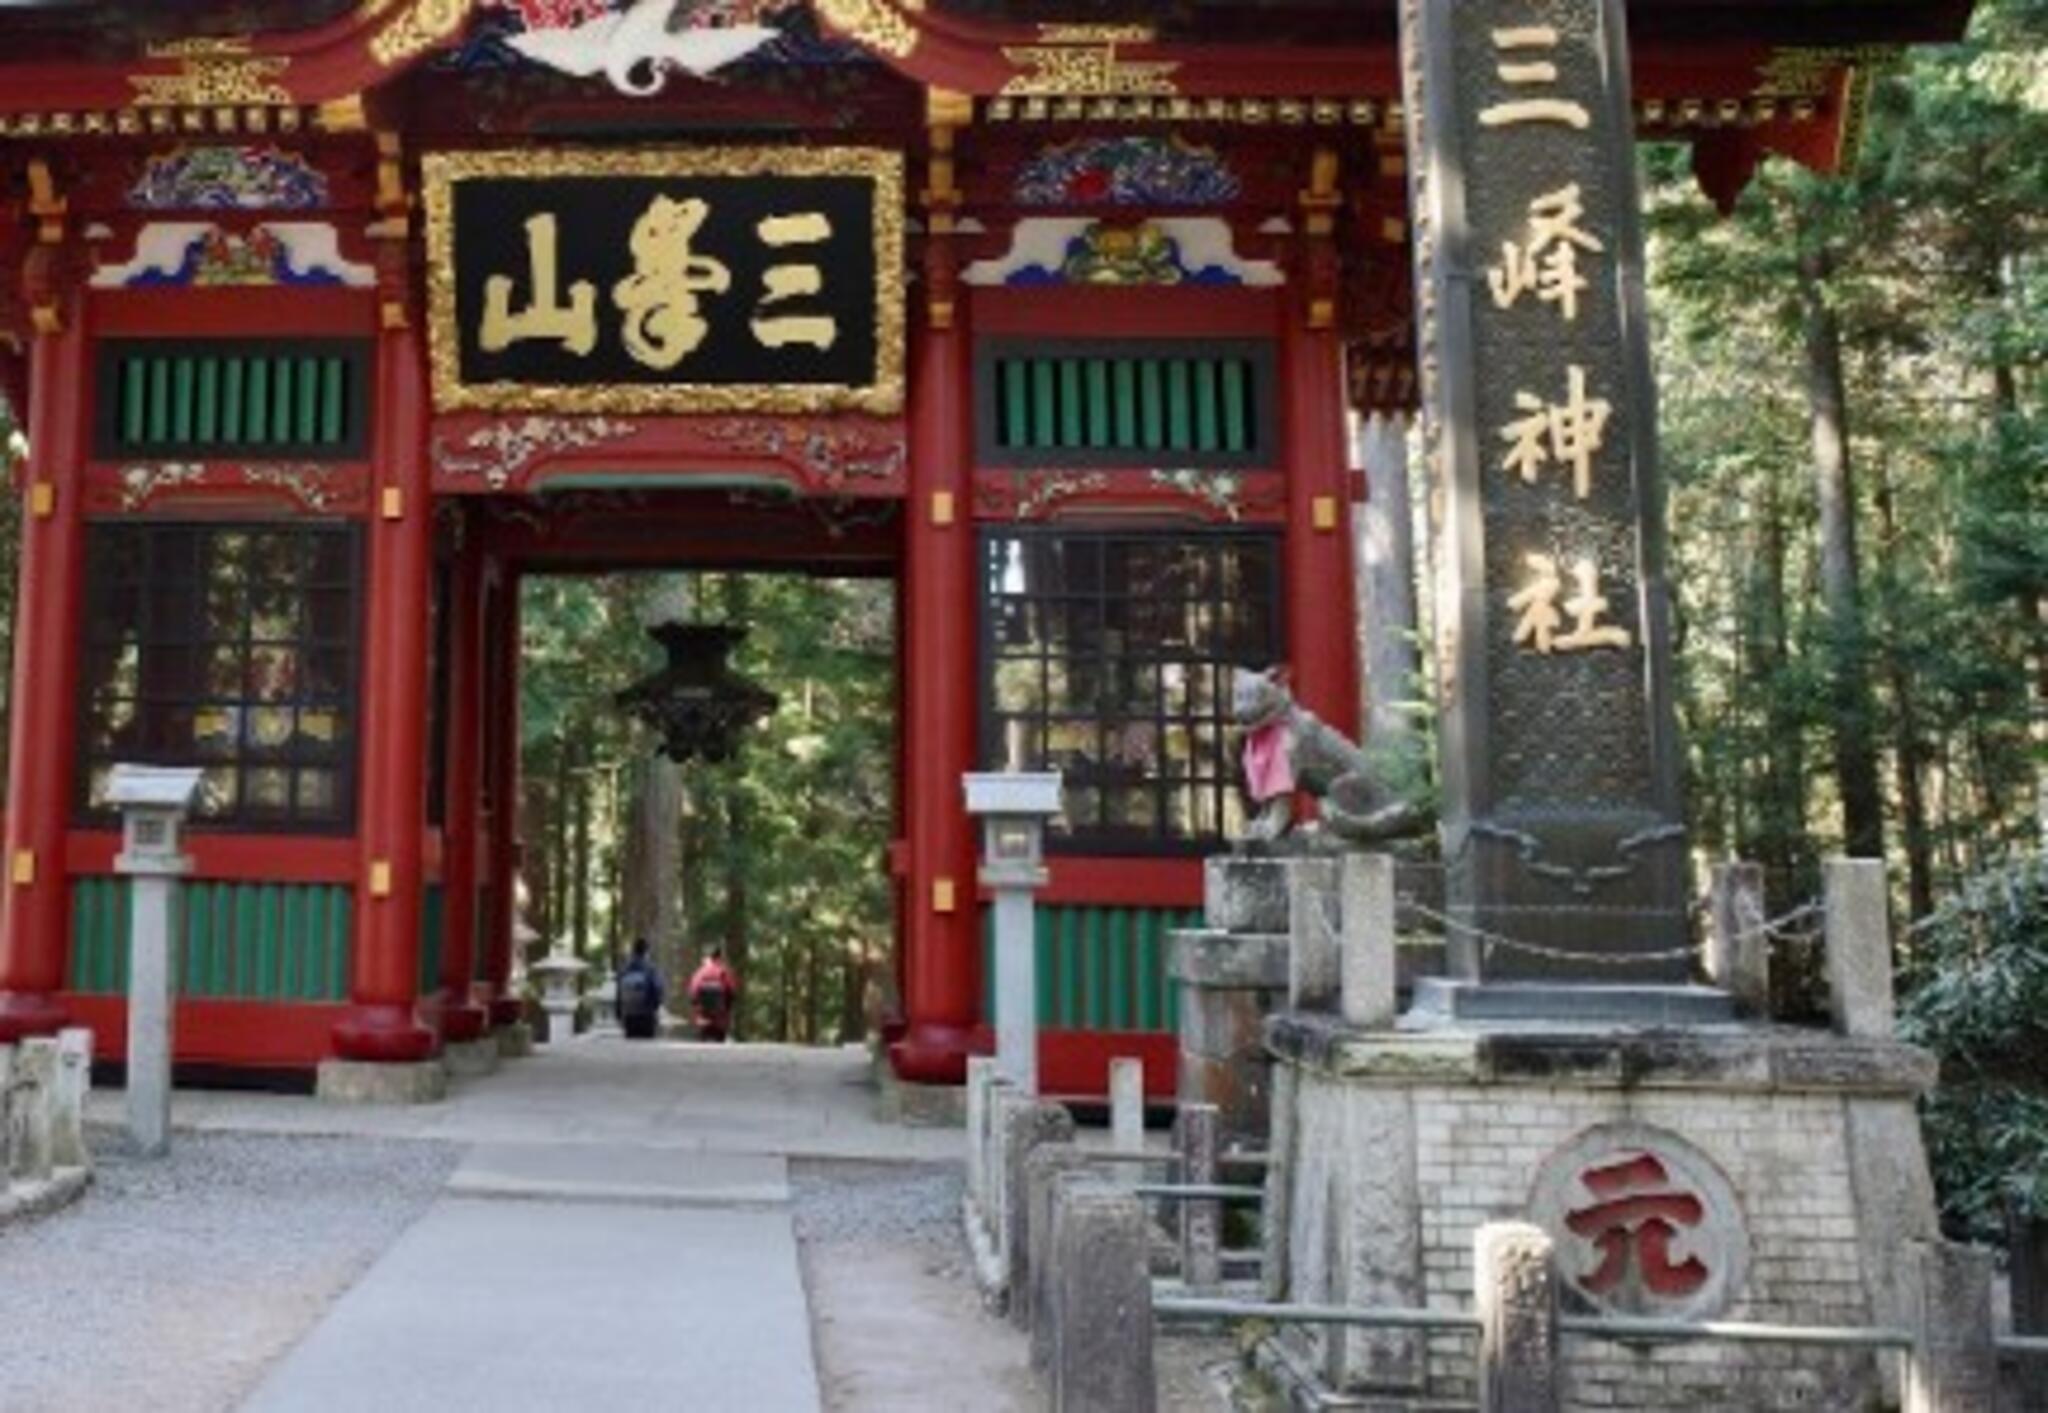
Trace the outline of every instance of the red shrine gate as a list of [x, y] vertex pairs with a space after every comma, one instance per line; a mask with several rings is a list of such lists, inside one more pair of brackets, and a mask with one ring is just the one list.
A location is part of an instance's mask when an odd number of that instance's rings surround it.
[[[1091, 6], [830, 0], [786, 7], [766, 43], [708, 84], [613, 53], [610, 86], [530, 62], [522, 39], [587, 23], [612, 5], [312, 0], [254, 36], [230, 31], [238, 6], [23, 8], [0, 19], [0, 179], [18, 203], [0, 230], [0, 372], [28, 435], [0, 960], [0, 1039], [81, 1019], [119, 1048], [125, 897], [97, 784], [117, 759], [205, 768], [181, 973], [180, 1057], [247, 1067], [420, 1059], [511, 1017], [519, 574], [682, 563], [895, 575], [900, 585], [899, 941], [892, 1060], [905, 1079], [951, 1083], [986, 1037], [974, 846], [959, 777], [1005, 759], [1065, 770], [1070, 810], [1040, 914], [1045, 1084], [1097, 1089], [1108, 1055], [1141, 1051], [1155, 1093], [1173, 1089], [1165, 932], [1200, 906], [1200, 864], [1238, 814], [1226, 713], [1229, 667], [1288, 660], [1300, 699], [1333, 723], [1359, 720], [1345, 410], [1405, 412], [1413, 397], [1407, 212], [1390, 4], [1262, 6], [1251, 43], [1225, 8], [1105, 25]], [[1964, 6], [1800, 7], [1647, 0], [1632, 15], [1644, 133], [1692, 143], [1703, 183], [1729, 201], [1767, 152], [1830, 166], [1853, 140], [1875, 46], [1944, 36]]]

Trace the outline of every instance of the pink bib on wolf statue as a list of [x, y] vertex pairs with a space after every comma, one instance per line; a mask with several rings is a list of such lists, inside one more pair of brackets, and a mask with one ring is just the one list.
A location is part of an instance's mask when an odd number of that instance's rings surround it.
[[1255, 802], [1261, 803], [1293, 792], [1296, 783], [1291, 761], [1292, 731], [1283, 715], [1247, 733], [1243, 749], [1243, 767], [1248, 791]]

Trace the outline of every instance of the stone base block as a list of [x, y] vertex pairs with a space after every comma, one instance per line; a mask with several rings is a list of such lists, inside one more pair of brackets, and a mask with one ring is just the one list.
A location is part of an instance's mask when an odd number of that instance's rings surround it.
[[[1469, 1308], [1474, 1298], [1474, 1230], [1487, 1222], [1529, 1222], [1554, 1241], [1566, 1306], [1575, 1314], [1911, 1329], [1909, 1252], [1936, 1235], [1934, 1196], [1912, 1106], [1936, 1075], [1931, 1057], [1901, 1044], [1772, 1027], [1458, 1026], [1413, 1033], [1351, 1029], [1333, 1017], [1282, 1013], [1268, 1021], [1267, 1040], [1275, 1061], [1273, 1163], [1265, 1262], [1274, 1298], [1303, 1303]], [[1885, 1371], [1868, 1351], [1713, 1344], [1640, 1347], [1575, 1338], [1563, 1344], [1563, 1406], [1787, 1413], [1882, 1406]], [[1264, 1366], [1296, 1406], [1434, 1408], [1479, 1398], [1471, 1340], [1431, 1334], [1296, 1327], [1274, 1336]]]
[[523, 1020], [495, 1027], [492, 1036], [501, 1058], [523, 1058], [532, 1056], [535, 1047], [532, 1027], [527, 1021]]
[[56, 1211], [77, 1200], [92, 1182], [92, 1171], [86, 1167], [58, 1167], [45, 1179], [10, 1187], [0, 1180], [0, 1229]]
[[879, 1068], [876, 1114], [880, 1121], [914, 1127], [965, 1128], [967, 1104], [965, 1086], [920, 1084], [898, 1080], [885, 1062]]
[[445, 1045], [443, 1057], [451, 1076], [458, 1078], [472, 1078], [488, 1075], [496, 1071], [502, 1058], [499, 1043], [495, 1037], [487, 1036], [475, 1040], [452, 1042]]
[[413, 1104], [438, 1102], [447, 1096], [448, 1070], [440, 1059], [408, 1063], [381, 1063], [328, 1059], [318, 1066], [315, 1096], [327, 1102], [359, 1104]]
[[1415, 981], [1412, 1009], [1400, 1020], [1404, 1029], [1456, 1024], [1533, 1022], [1670, 1026], [1730, 1024], [1737, 1020], [1733, 996], [1725, 991], [1699, 986], [1570, 984], [1529, 982], [1476, 983], [1429, 976]]

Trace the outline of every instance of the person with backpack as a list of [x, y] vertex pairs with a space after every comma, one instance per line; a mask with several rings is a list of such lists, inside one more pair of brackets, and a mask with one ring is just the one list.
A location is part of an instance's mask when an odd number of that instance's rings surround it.
[[728, 1038], [732, 1028], [732, 1018], [737, 1004], [739, 985], [735, 973], [724, 961], [722, 949], [714, 945], [690, 980], [689, 992], [699, 1039], [721, 1042]]
[[615, 1008], [625, 1036], [629, 1039], [650, 1039], [656, 1037], [660, 1010], [664, 994], [660, 974], [650, 958], [650, 945], [644, 937], [634, 941], [630, 960], [620, 972], [617, 980]]

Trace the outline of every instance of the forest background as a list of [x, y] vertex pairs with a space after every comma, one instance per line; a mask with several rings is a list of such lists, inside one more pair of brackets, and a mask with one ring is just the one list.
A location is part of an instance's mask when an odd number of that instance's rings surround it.
[[[1952, 1226], [1991, 1235], [2006, 1201], [2048, 1212], [2048, 426], [2048, 278], [2048, 0], [1981, 0], [1966, 43], [1911, 52], [1876, 82], [1858, 163], [1834, 179], [1771, 162], [1728, 214], [1700, 195], [1684, 149], [1643, 149], [1691, 829], [1700, 860], [1742, 858], [1763, 864], [1774, 916], [1817, 896], [1820, 859], [1839, 852], [1885, 858], [1894, 877], [1906, 1031], [1942, 1056], [1945, 1085], [1926, 1117]], [[884, 856], [894, 804], [893, 597], [888, 583], [777, 576], [683, 574], [535, 580], [526, 587], [522, 686], [526, 916], [543, 941], [607, 962], [644, 934], [673, 974], [720, 942], [746, 978], [742, 1035], [817, 1044], [863, 1038], [887, 999], [892, 923]], [[673, 765], [611, 697], [660, 661], [645, 625], [671, 617], [737, 622], [752, 630], [734, 665], [781, 698], [734, 763]], [[1778, 959], [1781, 1010], [1812, 1010], [1817, 959], [1795, 939]], [[13, 621], [16, 508], [0, 521], [0, 633]], [[1427, 487], [1417, 486], [1418, 526], [1427, 563]]]

